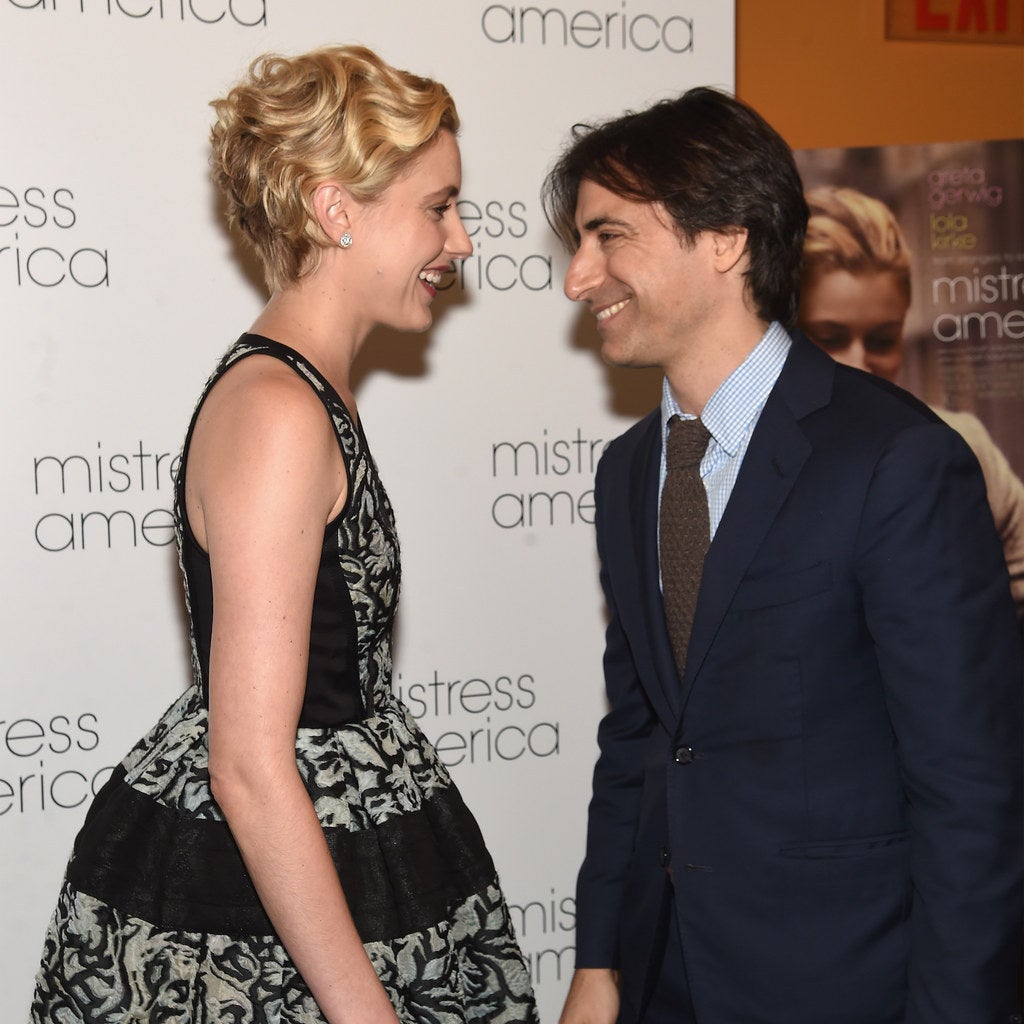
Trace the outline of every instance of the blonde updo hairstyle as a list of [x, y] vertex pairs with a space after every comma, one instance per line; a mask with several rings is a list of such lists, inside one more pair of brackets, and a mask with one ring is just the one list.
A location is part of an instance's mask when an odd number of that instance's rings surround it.
[[272, 292], [293, 283], [318, 267], [323, 247], [338, 244], [324, 233], [314, 215], [313, 196], [320, 183], [337, 179], [358, 199], [369, 202], [379, 197], [441, 129], [458, 132], [459, 120], [453, 100], [442, 84], [390, 67], [369, 49], [357, 46], [331, 46], [294, 57], [266, 54], [251, 63], [246, 77], [223, 98], [211, 102], [217, 116], [211, 131], [213, 179], [226, 198], [228, 225], [239, 229], [255, 248]]
[[810, 214], [804, 246], [803, 280], [805, 289], [814, 275], [841, 269], [853, 275], [875, 272], [892, 272], [909, 305], [911, 292], [911, 258], [904, 236], [891, 210], [882, 201], [851, 188], [821, 187], [808, 191], [805, 195]]

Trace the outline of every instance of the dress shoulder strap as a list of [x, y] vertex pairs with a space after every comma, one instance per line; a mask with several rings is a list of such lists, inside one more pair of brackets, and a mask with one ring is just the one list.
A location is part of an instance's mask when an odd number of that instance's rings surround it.
[[362, 447], [360, 430], [340, 396], [324, 375], [298, 351], [284, 344], [257, 334], [245, 333], [227, 351], [203, 387], [192, 414], [185, 437], [179, 461], [176, 485], [176, 502], [178, 515], [184, 522], [184, 484], [188, 454], [198, 417], [208, 394], [224, 374], [239, 361], [253, 355], [267, 355], [286, 363], [307, 382], [321, 401], [331, 421], [351, 484], [353, 473], [353, 461], [357, 458]]

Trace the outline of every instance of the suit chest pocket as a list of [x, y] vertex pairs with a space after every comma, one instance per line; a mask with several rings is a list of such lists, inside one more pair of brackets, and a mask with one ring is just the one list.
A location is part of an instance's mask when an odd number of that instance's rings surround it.
[[743, 578], [737, 590], [731, 607], [735, 611], [750, 611], [792, 604], [829, 591], [833, 587], [831, 563], [820, 562], [804, 568], [777, 573], [765, 574]]

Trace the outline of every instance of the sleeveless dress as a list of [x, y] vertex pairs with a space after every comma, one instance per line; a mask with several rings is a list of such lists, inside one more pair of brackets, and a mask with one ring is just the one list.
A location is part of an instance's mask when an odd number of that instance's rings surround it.
[[296, 763], [316, 810], [363, 944], [403, 1023], [537, 1022], [530, 981], [487, 850], [476, 824], [443, 765], [391, 688], [391, 631], [397, 604], [400, 570], [393, 513], [361, 431], [330, 384], [294, 350], [251, 333], [231, 347], [204, 388], [186, 437], [175, 490], [176, 534], [189, 614], [194, 682], [122, 762], [94, 800], [76, 843], [46, 939], [31, 1010], [33, 1024], [122, 1024], [325, 1024], [318, 1006], [273, 931], [208, 783], [207, 692], [213, 600], [209, 561], [190, 531], [183, 501], [187, 454], [199, 409], [212, 386], [236, 361], [254, 354], [270, 355], [287, 363], [314, 388], [333, 424], [348, 473], [349, 493], [345, 508], [326, 528], [315, 592], [306, 692], [296, 737]]

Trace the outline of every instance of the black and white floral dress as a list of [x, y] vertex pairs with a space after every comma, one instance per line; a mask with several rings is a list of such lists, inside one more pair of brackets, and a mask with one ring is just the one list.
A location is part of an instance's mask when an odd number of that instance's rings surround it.
[[[348, 471], [349, 493], [344, 510], [327, 526], [316, 584], [307, 686], [296, 741], [297, 765], [314, 804], [365, 948], [402, 1021], [436, 1024], [536, 1022], [531, 984], [488, 853], [477, 826], [443, 765], [391, 688], [391, 631], [399, 593], [399, 552], [391, 507], [362, 434], [332, 386], [294, 350], [256, 335], [244, 335], [220, 362], [197, 406], [230, 365], [254, 353], [280, 358], [310, 383], [332, 420]], [[118, 1024], [134, 1020], [160, 1024], [324, 1024], [319, 1008], [273, 931], [208, 784], [207, 693], [213, 597], [208, 559], [191, 534], [184, 511], [184, 481], [193, 417], [178, 474], [175, 505], [177, 537], [190, 618], [195, 681], [126, 757], [94, 801], [76, 843], [46, 940], [31, 1010], [32, 1024]]]

